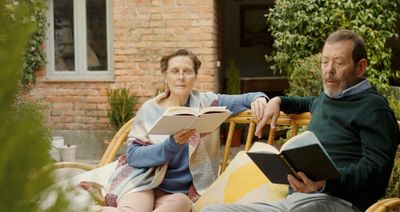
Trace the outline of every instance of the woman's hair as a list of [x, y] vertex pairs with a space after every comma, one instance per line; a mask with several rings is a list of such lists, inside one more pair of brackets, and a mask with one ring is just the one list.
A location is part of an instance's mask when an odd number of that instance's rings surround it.
[[354, 64], [358, 63], [361, 59], [366, 59], [368, 60], [365, 44], [362, 38], [352, 31], [345, 29], [340, 30], [336, 31], [329, 35], [324, 44], [329, 43], [335, 43], [341, 41], [347, 40], [351, 40], [352, 41], [354, 45], [352, 53], [352, 57]]
[[164, 73], [168, 68], [168, 63], [171, 58], [178, 56], [186, 56], [190, 58], [193, 62], [193, 68], [195, 72], [196, 76], [198, 73], [198, 71], [201, 65], [201, 62], [197, 56], [190, 51], [185, 49], [180, 49], [170, 54], [166, 55], [161, 58], [160, 64], [161, 68], [161, 72]]

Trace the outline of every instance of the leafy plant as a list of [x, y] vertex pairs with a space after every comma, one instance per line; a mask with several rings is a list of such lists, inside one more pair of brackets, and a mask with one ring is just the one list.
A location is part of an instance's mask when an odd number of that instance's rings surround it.
[[400, 88], [393, 87], [389, 90], [388, 94], [387, 99], [390, 106], [394, 112], [397, 119], [398, 120], [400, 120]]
[[391, 177], [389, 183], [389, 184], [386, 190], [385, 197], [383, 198], [387, 198], [398, 197], [400, 196], [400, 149], [398, 149], [394, 166], [392, 170]]
[[240, 94], [241, 92], [240, 72], [238, 68], [236, 67], [235, 62], [232, 58], [229, 62], [228, 68], [226, 70], [226, 75], [227, 79], [226, 84], [226, 93], [229, 94]]
[[289, 88], [287, 95], [292, 96], [318, 96], [322, 89], [321, 73], [320, 69], [321, 59], [321, 54], [316, 54], [311, 56], [310, 56], [303, 59], [299, 59], [295, 62], [295, 66], [289, 78], [290, 83]]
[[267, 16], [267, 21], [269, 25], [269, 29], [274, 39], [274, 53], [266, 56], [268, 61], [275, 61], [273, 68], [275, 72], [284, 72], [289, 76], [291, 75], [296, 66], [297, 61], [320, 52], [326, 37], [332, 32], [338, 29], [346, 28], [354, 31], [364, 38], [366, 45], [370, 62], [367, 74], [371, 82], [380, 92], [385, 93], [391, 78], [399, 78], [399, 71], [391, 71], [391, 61], [392, 53], [391, 49], [386, 47], [386, 41], [391, 38], [397, 38], [398, 36], [395, 30], [396, 19], [398, 15], [400, 1], [384, 0], [365, 0], [367, 1], [327, 0], [322, 1], [316, 0], [304, 0], [300, 1], [284, 0], [278, 0]]
[[[41, 0], [24, 0], [24, 4], [25, 3], [29, 5], [29, 13], [26, 17], [26, 21], [27, 21], [36, 25], [34, 33], [32, 34], [26, 47], [25, 54], [25, 59], [23, 63], [22, 72], [22, 83], [26, 85], [34, 82], [33, 73], [34, 71], [39, 69], [40, 66], [46, 63], [46, 59], [45, 52], [43, 47], [43, 43], [46, 37], [47, 21], [46, 15], [47, 7], [45, 1]], [[13, 2], [18, 2], [15, 0], [13, 0]]]
[[137, 97], [133, 94], [129, 94], [129, 89], [124, 88], [120, 89], [115, 89], [107, 91], [108, 99], [111, 108], [108, 114], [109, 119], [110, 123], [114, 130], [118, 130], [120, 128], [128, 121], [134, 116], [134, 107], [137, 101]]
[[[50, 143], [50, 134], [48, 129], [44, 125], [39, 105], [25, 99], [17, 98], [21, 73], [24, 50], [31, 34], [35, 29], [35, 25], [31, 22], [26, 20], [28, 16], [30, 8], [30, 4], [25, 1], [20, 1], [0, 0], [0, 63], [2, 67], [0, 74], [0, 83], [2, 87], [0, 94], [0, 133], [1, 146], [0, 151], [0, 191], [2, 191], [0, 202], [0, 211], [39, 211], [42, 196], [47, 196], [43, 192], [51, 186], [53, 182], [53, 178], [50, 174], [50, 170], [39, 172], [43, 167], [51, 162], [49, 155]], [[55, 198], [55, 203], [46, 211], [55, 211], [68, 210], [67, 202], [63, 199], [62, 194]]]

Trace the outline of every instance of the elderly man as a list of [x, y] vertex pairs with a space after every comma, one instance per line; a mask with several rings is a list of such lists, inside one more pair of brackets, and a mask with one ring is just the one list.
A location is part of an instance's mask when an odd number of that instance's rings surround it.
[[289, 113], [299, 113], [308, 111], [312, 113], [312, 119], [309, 125], [308, 129], [314, 132], [342, 174], [336, 179], [329, 180], [313, 181], [308, 178], [305, 173], [299, 172], [300, 180], [289, 174], [288, 179], [290, 186], [289, 194], [285, 200], [269, 203], [257, 203], [245, 205], [236, 204], [228, 205], [212, 205], [205, 208], [201, 212], [219, 211], [244, 211], [248, 212], [275, 211], [289, 211], [304, 212], [331, 211], [346, 212], [363, 210], [383, 196], [389, 180], [395, 155], [400, 137], [396, 119], [385, 98], [378, 93], [370, 84], [367, 78], [363, 77], [368, 63], [367, 54], [363, 40], [353, 32], [348, 30], [339, 30], [331, 34], [325, 42], [322, 54], [322, 79], [324, 91], [317, 97], [276, 97], [270, 100], [265, 108], [263, 120], [257, 124], [256, 134], [260, 135], [263, 127], [267, 120], [271, 118], [271, 126], [274, 127], [280, 110]]

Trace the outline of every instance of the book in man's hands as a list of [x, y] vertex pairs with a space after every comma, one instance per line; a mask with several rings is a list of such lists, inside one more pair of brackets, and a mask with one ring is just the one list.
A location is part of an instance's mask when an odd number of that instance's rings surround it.
[[309, 131], [306, 131], [291, 138], [283, 144], [280, 151], [270, 144], [257, 142], [257, 148], [251, 148], [255, 150], [247, 152], [248, 155], [269, 180], [273, 183], [285, 184], [289, 184], [287, 177], [290, 174], [296, 177], [300, 180], [296, 173], [300, 171], [304, 172], [307, 177], [314, 181], [325, 180], [335, 178], [340, 176], [340, 173], [331, 159], [313, 132]]
[[183, 129], [194, 129], [200, 133], [208, 133], [213, 131], [217, 128], [230, 116], [232, 112], [223, 106], [210, 106], [212, 107], [207, 107], [200, 110], [198, 108], [184, 107], [169, 107], [152, 127], [149, 132], [149, 134], [167, 135], [171, 135]]

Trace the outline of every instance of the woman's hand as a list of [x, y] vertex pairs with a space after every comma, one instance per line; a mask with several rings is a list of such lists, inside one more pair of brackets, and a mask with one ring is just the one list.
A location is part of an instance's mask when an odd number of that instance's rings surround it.
[[251, 103], [251, 108], [253, 115], [253, 119], [257, 122], [261, 120], [263, 116], [265, 107], [266, 107], [267, 103], [267, 102], [266, 98], [262, 97], [259, 97]]
[[280, 112], [280, 107], [281, 101], [279, 97], [275, 97], [271, 99], [264, 108], [262, 115], [260, 120], [256, 120], [257, 124], [255, 132], [255, 135], [259, 138], [263, 137], [262, 136], [262, 131], [263, 127], [267, 124], [268, 120], [271, 119], [271, 124], [270, 122], [271, 128], [275, 128], [276, 122], [279, 116]]
[[291, 175], [288, 175], [288, 178], [287, 178], [290, 184], [290, 185], [295, 192], [300, 192], [307, 193], [318, 192], [322, 190], [322, 188], [324, 188], [326, 181], [327, 180], [315, 181], [315, 182], [311, 180], [302, 172], [298, 172], [297, 174], [301, 179], [301, 181], [299, 180], [295, 177]]
[[182, 144], [180, 145], [187, 143], [188, 139], [195, 133], [195, 129], [184, 129], [182, 130], [181, 130], [173, 135], [174, 139], [177, 144]]

